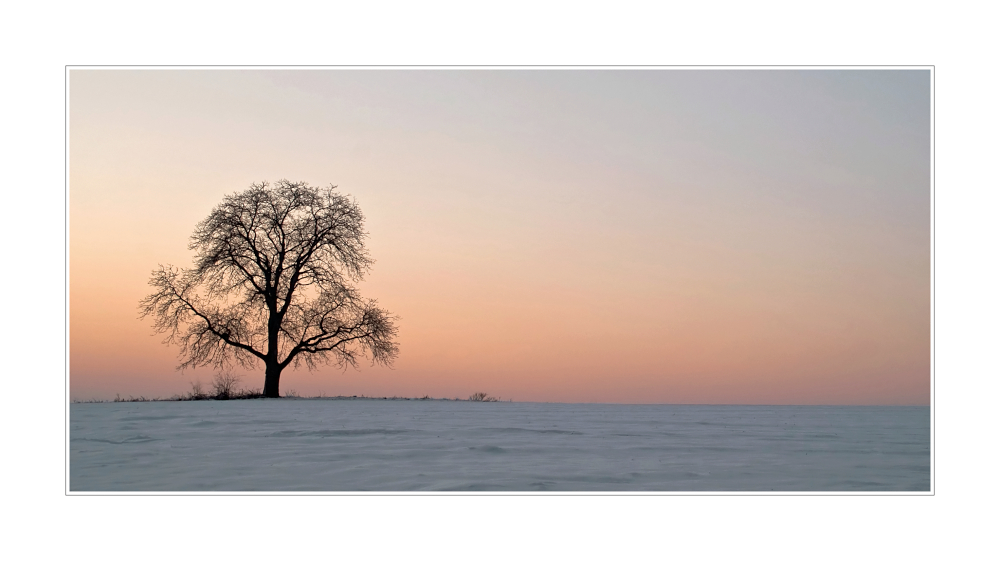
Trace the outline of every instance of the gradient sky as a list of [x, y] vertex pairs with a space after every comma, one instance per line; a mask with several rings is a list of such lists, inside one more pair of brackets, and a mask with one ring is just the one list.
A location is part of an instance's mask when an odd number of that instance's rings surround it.
[[[263, 180], [287, 179], [339, 185], [365, 212], [375, 266], [360, 290], [400, 317], [400, 356], [393, 368], [285, 370], [280, 387], [300, 394], [463, 397], [479, 390], [517, 401], [672, 403], [929, 404], [930, 393], [930, 70], [103, 70], [73, 69], [69, 81], [70, 383], [71, 399], [185, 393], [193, 380], [210, 381], [211, 369], [176, 371], [178, 348], [165, 346], [137, 310], [157, 264], [191, 265], [187, 241], [195, 226], [224, 196]], [[262, 387], [263, 369], [247, 372], [246, 385]]]

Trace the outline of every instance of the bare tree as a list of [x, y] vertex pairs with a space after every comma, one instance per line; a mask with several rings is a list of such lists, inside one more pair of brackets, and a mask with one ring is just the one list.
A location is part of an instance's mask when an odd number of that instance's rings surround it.
[[360, 281], [373, 262], [364, 246], [363, 216], [355, 201], [335, 191], [335, 187], [317, 188], [304, 183], [281, 180], [272, 186], [264, 182], [228, 196], [196, 227], [188, 248], [196, 252], [192, 269], [159, 266], [148, 283], [156, 290], [140, 302], [141, 317], [154, 316], [156, 332], [168, 334], [164, 342], [180, 345], [181, 369], [198, 366], [230, 367], [232, 363], [251, 368], [261, 361], [265, 367], [264, 396], [278, 398], [280, 373], [288, 366], [304, 363], [309, 369], [332, 362], [342, 367], [355, 366], [359, 357], [370, 357], [373, 364], [390, 365], [397, 355], [395, 316], [378, 307], [375, 300], [363, 300], [351, 283]]

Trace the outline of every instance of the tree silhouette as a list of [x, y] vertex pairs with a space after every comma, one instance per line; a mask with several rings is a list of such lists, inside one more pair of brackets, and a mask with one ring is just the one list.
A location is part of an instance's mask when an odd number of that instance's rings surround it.
[[370, 357], [373, 364], [390, 365], [397, 355], [395, 317], [377, 306], [376, 300], [363, 300], [351, 283], [360, 281], [373, 262], [364, 246], [363, 213], [353, 200], [334, 191], [336, 187], [314, 188], [303, 182], [280, 181], [271, 187], [266, 181], [228, 196], [196, 227], [188, 248], [196, 252], [192, 269], [180, 269], [161, 265], [148, 282], [156, 290], [140, 302], [141, 317], [154, 316], [156, 332], [168, 334], [164, 342], [180, 345], [181, 369], [199, 366], [227, 367], [233, 362], [252, 369], [261, 360], [265, 367], [264, 396], [278, 398], [280, 373], [287, 367], [305, 363], [309, 369], [332, 362], [342, 367], [355, 366], [359, 357]]

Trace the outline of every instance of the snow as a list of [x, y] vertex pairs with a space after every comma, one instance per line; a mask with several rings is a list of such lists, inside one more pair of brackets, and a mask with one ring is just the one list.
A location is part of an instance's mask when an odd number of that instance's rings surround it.
[[75, 403], [70, 405], [69, 492], [625, 492], [930, 492], [930, 407], [730, 406], [574, 404], [393, 400], [283, 399], [271, 400], [119, 403]]

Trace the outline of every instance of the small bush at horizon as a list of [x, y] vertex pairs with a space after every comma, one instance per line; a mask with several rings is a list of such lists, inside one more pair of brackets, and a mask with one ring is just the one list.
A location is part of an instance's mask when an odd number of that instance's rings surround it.
[[214, 399], [224, 400], [233, 398], [238, 393], [237, 389], [243, 376], [229, 371], [217, 372], [213, 380]]

